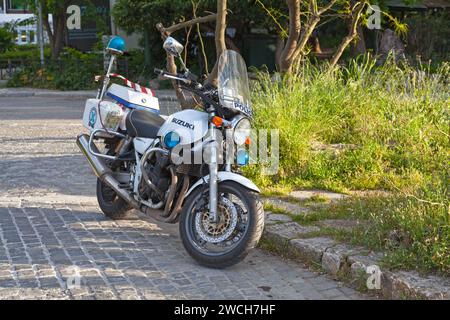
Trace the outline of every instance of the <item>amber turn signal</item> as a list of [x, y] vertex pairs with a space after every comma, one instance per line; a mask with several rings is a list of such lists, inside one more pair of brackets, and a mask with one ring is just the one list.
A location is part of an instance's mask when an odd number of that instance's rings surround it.
[[217, 127], [221, 127], [223, 124], [224, 120], [221, 118], [217, 116], [214, 116], [212, 119], [212, 123]]

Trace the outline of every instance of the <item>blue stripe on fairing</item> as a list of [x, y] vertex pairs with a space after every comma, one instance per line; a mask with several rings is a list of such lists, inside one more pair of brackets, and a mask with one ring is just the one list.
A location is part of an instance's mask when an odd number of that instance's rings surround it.
[[128, 108], [132, 109], [149, 111], [155, 113], [159, 115], [160, 113], [160, 111], [156, 109], [143, 107], [142, 106], [131, 103], [109, 92], [107, 92], [107, 96], [115, 100], [119, 103], [123, 105]]

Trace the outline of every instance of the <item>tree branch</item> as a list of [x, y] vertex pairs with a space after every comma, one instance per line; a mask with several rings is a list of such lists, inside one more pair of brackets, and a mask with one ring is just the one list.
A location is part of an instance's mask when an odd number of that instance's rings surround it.
[[[165, 28], [161, 22], [156, 25], [157, 30], [161, 33], [161, 38], [165, 39], [171, 35], [171, 33], [203, 23], [213, 21], [217, 19], [218, 14], [212, 14], [202, 17], [196, 18]], [[186, 95], [181, 88], [177, 85], [176, 81], [171, 81], [174, 88], [177, 98], [180, 103], [182, 109], [187, 109], [194, 108], [197, 104], [197, 103], [190, 94]], [[171, 73], [177, 73], [177, 67], [173, 56], [167, 53], [167, 62], [166, 66], [167, 70]]]
[[332, 0], [332, 1], [317, 12], [318, 15], [322, 15], [323, 14], [327, 11], [329, 10], [336, 4], [337, 0]]
[[168, 36], [172, 33], [177, 31], [194, 25], [200, 23], [204, 23], [213, 21], [217, 19], [217, 14], [212, 14], [207, 16], [195, 18], [191, 20], [170, 26], [170, 27], [166, 28], [161, 24], [163, 23], [158, 23], [156, 26], [157, 30], [159, 31], [167, 37]]
[[366, 4], [365, 0], [364, 2], [357, 2], [352, 9], [352, 19], [348, 35], [343, 39], [335, 53], [332, 58], [330, 62], [330, 68], [334, 68], [337, 63], [341, 57], [344, 51], [347, 47], [354, 39], [358, 34], [357, 30], [359, 22]]
[[321, 19], [322, 15], [333, 7], [339, 0], [332, 0], [325, 6], [319, 9], [316, 0], [309, 0], [308, 4], [309, 11], [306, 15], [307, 19], [302, 28], [301, 16], [300, 0], [287, 0], [287, 3], [289, 11], [289, 35], [283, 50], [277, 59], [277, 63], [280, 67], [280, 71], [285, 72], [290, 70], [293, 64], [303, 52], [311, 36]]

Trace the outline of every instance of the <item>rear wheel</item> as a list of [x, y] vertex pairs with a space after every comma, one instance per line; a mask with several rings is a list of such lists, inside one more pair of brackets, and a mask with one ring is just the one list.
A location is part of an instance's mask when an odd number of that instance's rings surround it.
[[208, 189], [198, 188], [189, 195], [184, 204], [179, 226], [182, 243], [189, 254], [200, 264], [212, 268], [225, 268], [233, 265], [243, 260], [251, 249], [256, 246], [262, 234], [264, 225], [264, 213], [262, 204], [257, 194], [232, 181], [226, 181], [219, 184], [218, 200], [219, 199], [218, 207], [219, 223], [214, 223], [209, 220], [209, 213], [208, 209], [209, 197]]
[[97, 179], [97, 197], [99, 205], [103, 213], [108, 217], [114, 220], [119, 220], [125, 218], [131, 209], [127, 202], [118, 196], [115, 191], [99, 179]]

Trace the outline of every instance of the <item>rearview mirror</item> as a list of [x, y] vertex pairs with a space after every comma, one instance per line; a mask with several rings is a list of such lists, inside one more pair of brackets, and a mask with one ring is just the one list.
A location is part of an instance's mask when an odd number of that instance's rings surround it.
[[165, 41], [163, 45], [163, 47], [167, 53], [176, 57], [180, 57], [184, 49], [183, 45], [173, 38], [172, 37], [168, 37]]

